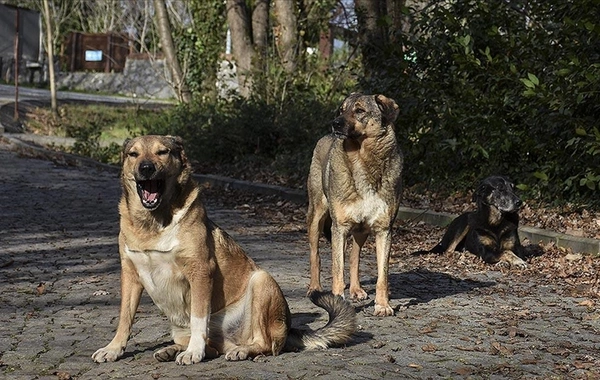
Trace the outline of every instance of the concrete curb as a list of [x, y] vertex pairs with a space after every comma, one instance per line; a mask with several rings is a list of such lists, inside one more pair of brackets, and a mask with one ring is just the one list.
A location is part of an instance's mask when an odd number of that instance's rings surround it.
[[[521, 239], [528, 239], [531, 243], [536, 244], [541, 242], [545, 244], [554, 243], [559, 247], [570, 249], [574, 252], [585, 253], [595, 255], [600, 255], [600, 240], [590, 238], [578, 237], [534, 227], [521, 225], [519, 229], [519, 234]], [[422, 210], [400, 207], [398, 213], [399, 220], [410, 220], [414, 222], [423, 222], [435, 226], [444, 227], [448, 225], [457, 215], [426, 210]]]
[[199, 174], [195, 174], [193, 177], [201, 183], [207, 184], [213, 187], [220, 187], [230, 189], [246, 191], [263, 195], [274, 195], [288, 201], [301, 204], [303, 203], [307, 203], [307, 197], [306, 192], [273, 185], [254, 183], [248, 181], [238, 180], [227, 177], [215, 175]]
[[[194, 178], [202, 184], [206, 184], [212, 187], [244, 191], [264, 195], [273, 195], [294, 203], [303, 204], [307, 203], [307, 196], [305, 191], [296, 190], [274, 185], [260, 184], [217, 175], [195, 174]], [[519, 231], [521, 239], [528, 239], [532, 244], [542, 243], [546, 244], [554, 243], [559, 247], [570, 249], [574, 252], [596, 255], [600, 255], [600, 240], [574, 236], [528, 226], [520, 226]], [[91, 159], [67, 153], [50, 150], [29, 141], [25, 141], [14, 134], [5, 134], [0, 137], [12, 144], [14, 150], [76, 167], [89, 166], [102, 170], [114, 171], [116, 174], [120, 170], [117, 166], [100, 163]], [[447, 213], [400, 207], [398, 213], [398, 220], [421, 222], [440, 227], [446, 226], [458, 215]]]

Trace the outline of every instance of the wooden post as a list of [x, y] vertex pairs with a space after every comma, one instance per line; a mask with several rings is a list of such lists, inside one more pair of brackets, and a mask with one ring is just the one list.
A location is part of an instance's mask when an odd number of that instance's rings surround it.
[[19, 73], [19, 18], [19, 8], [16, 8], [15, 19], [15, 31], [14, 54], [14, 70], [15, 92], [15, 96], [14, 117], [13, 115], [14, 120], [19, 120], [18, 107], [19, 87], [18, 83]]
[[76, 70], [76, 59], [78, 53], [79, 55], [78, 46], [78, 39], [79, 33], [73, 32], [71, 34], [71, 48], [70, 71], [73, 72]]
[[112, 53], [111, 51], [112, 33], [108, 33], [107, 36], [107, 45], [105, 51], [104, 57], [102, 57], [106, 60], [105, 63], [105, 71], [106, 73], [110, 73], [111, 67], [111, 59]]

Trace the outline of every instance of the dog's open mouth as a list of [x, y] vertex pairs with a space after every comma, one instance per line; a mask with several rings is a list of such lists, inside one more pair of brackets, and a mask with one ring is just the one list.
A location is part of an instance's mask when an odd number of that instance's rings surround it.
[[164, 180], [144, 180], [140, 181], [137, 181], [137, 190], [143, 206], [147, 209], [152, 210], [156, 209], [160, 203], [164, 184]]
[[334, 137], [341, 139], [344, 139], [349, 136], [345, 133], [339, 130], [333, 130], [332, 133]]

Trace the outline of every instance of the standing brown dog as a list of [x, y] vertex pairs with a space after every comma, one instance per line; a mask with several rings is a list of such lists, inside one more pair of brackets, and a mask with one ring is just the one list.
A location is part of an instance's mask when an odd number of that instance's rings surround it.
[[355, 300], [367, 299], [367, 295], [360, 285], [359, 278], [360, 251], [370, 232], [375, 234], [378, 273], [374, 315], [385, 316], [393, 315], [393, 310], [389, 303], [388, 269], [391, 244], [391, 228], [396, 216], [400, 201], [403, 158], [396, 141], [393, 124], [398, 115], [398, 106], [393, 100], [382, 95], [364, 95], [355, 92], [344, 100], [339, 110], [339, 115], [333, 122], [333, 134], [320, 138], [314, 150], [307, 186], [309, 199], [307, 219], [310, 250], [310, 274], [309, 293], [321, 290], [320, 275], [320, 260], [318, 248], [319, 235], [322, 231], [331, 240], [332, 254], [333, 294], [344, 295], [344, 255], [347, 236], [352, 234], [353, 242], [350, 257], [350, 297]]
[[209, 219], [200, 198], [199, 186], [191, 177], [192, 171], [184, 152], [182, 139], [170, 136], [142, 136], [126, 142], [123, 147], [121, 180], [123, 193], [119, 206], [121, 218], [120, 223], [119, 246], [121, 265], [121, 305], [119, 322], [115, 337], [107, 346], [96, 351], [92, 357], [95, 362], [114, 361], [123, 355], [143, 289], [171, 322], [174, 344], [161, 349], [153, 355], [160, 361], [176, 360], [177, 364], [190, 364], [199, 362], [205, 357], [214, 357], [223, 353], [228, 360], [241, 360], [261, 354], [278, 354], [283, 350], [302, 348], [321, 348], [346, 342], [355, 330], [355, 311], [349, 303], [329, 293], [319, 293], [312, 298], [313, 302], [327, 311], [331, 319], [325, 328], [313, 331], [291, 329], [289, 308], [280, 288], [273, 278], [254, 263], [234, 240]]

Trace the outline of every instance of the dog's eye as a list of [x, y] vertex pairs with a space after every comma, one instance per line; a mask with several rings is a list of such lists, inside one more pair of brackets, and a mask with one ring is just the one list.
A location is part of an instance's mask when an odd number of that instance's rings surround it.
[[156, 154], [160, 156], [169, 154], [170, 150], [166, 149], [162, 149], [164, 150], [159, 150]]
[[364, 109], [360, 108], [356, 108], [355, 110], [355, 114], [360, 114], [358, 115], [365, 113], [366, 111]]
[[136, 152], [129, 152], [128, 151], [127, 156], [134, 158], [136, 158], [140, 155]]

